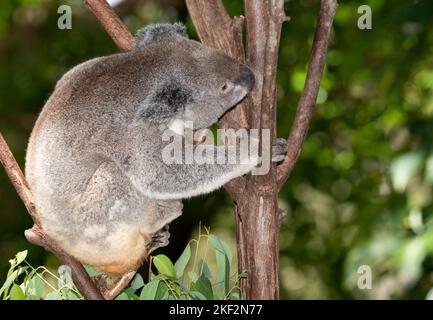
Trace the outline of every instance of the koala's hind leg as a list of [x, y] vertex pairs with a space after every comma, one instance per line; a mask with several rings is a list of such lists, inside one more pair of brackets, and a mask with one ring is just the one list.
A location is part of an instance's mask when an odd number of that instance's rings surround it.
[[129, 180], [113, 162], [105, 162], [100, 165], [88, 182], [84, 191], [73, 200], [73, 209], [72, 213], [78, 241], [70, 241], [69, 251], [82, 262], [90, 265], [99, 270], [117, 274], [124, 273], [136, 269], [142, 262], [144, 258], [148, 253], [148, 247], [154, 231], [151, 222], [154, 217], [156, 204], [151, 200], [140, 193], [132, 186]]
[[169, 223], [176, 218], [181, 215], [183, 206], [182, 201], [176, 200], [160, 200], [156, 201], [153, 201], [154, 207], [152, 204], [152, 211], [147, 214], [147, 221], [148, 229], [146, 233], [152, 235], [150, 241], [148, 245], [148, 253], [152, 252], [158, 248], [168, 245], [170, 236], [169, 229]]
[[166, 225], [159, 231], [155, 233], [154, 234], [151, 239], [148, 245], [148, 254], [152, 253], [152, 252], [161, 247], [167, 246], [169, 242], [170, 233], [169, 232], [169, 225]]

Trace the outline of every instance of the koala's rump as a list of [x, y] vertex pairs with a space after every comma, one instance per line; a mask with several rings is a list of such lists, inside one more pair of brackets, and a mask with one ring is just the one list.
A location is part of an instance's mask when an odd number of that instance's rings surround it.
[[[135, 269], [147, 253], [147, 246], [154, 233], [169, 221], [159, 214], [157, 203], [138, 192], [119, 168], [116, 163], [104, 157], [93, 144], [102, 149], [107, 140], [101, 143], [93, 143], [86, 138], [86, 132], [69, 132], [66, 119], [55, 119], [56, 115], [48, 115], [48, 119], [42, 114], [30, 141], [26, 161], [26, 175], [34, 195], [36, 206], [41, 215], [42, 226], [45, 232], [55, 240], [67, 252], [82, 262], [93, 266], [97, 269], [113, 273], [122, 273]], [[172, 214], [173, 218], [180, 215], [180, 211]]]

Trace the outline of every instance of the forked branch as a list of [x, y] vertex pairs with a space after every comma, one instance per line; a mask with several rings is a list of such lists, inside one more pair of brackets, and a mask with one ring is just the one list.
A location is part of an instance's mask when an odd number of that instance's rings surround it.
[[337, 6], [337, 0], [321, 0], [320, 10], [318, 16], [315, 34], [313, 42], [312, 54], [303, 91], [298, 104], [295, 119], [288, 140], [288, 152], [283, 162], [277, 167], [277, 182], [280, 189], [284, 184], [291, 172], [297, 160], [300, 153], [308, 131], [315, 107], [325, 63], [329, 42], [333, 20]]

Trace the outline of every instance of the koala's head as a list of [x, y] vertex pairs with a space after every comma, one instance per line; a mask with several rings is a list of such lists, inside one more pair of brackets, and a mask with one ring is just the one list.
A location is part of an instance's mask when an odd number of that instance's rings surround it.
[[139, 30], [136, 39], [136, 50], [151, 50], [161, 56], [158, 60], [157, 70], [153, 72], [156, 79], [154, 87], [147, 97], [140, 112], [140, 116], [162, 127], [169, 127], [175, 131], [180, 132], [186, 124], [192, 122], [195, 129], [208, 127], [214, 123], [229, 109], [241, 101], [254, 86], [254, 75], [250, 69], [222, 52], [187, 38], [185, 27], [180, 23], [175, 24], [162, 24], [152, 25]]

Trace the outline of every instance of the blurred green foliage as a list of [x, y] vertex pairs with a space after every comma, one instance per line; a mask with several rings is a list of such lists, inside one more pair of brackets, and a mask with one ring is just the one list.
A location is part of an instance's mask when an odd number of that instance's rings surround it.
[[[433, 203], [432, 193], [433, 167], [433, 2], [429, 0], [386, 1], [382, 0], [339, 0], [331, 44], [315, 117], [302, 153], [293, 173], [280, 195], [281, 206], [288, 210], [288, 218], [283, 222], [280, 238], [281, 298], [320, 299], [390, 298], [421, 299], [433, 296]], [[24, 159], [26, 143], [37, 114], [52, 91], [56, 80], [71, 67], [90, 58], [115, 52], [117, 48], [80, 0], [2, 0], [0, 4], [0, 128], [21, 165]], [[283, 26], [278, 77], [278, 130], [280, 136], [287, 136], [306, 74], [319, 0], [286, 0], [286, 12], [292, 19]], [[186, 202], [185, 214], [173, 224], [171, 245], [163, 251], [176, 261], [200, 219], [207, 224], [234, 249], [234, 220], [230, 201], [222, 191]], [[55, 267], [56, 259], [26, 242], [22, 231], [31, 226], [31, 222], [4, 172], [0, 169], [0, 279], [4, 278], [8, 269], [8, 259], [20, 250], [29, 249], [29, 262]], [[191, 36], [195, 34], [182, 0], [127, 0], [116, 8], [131, 31], [151, 22], [182, 20], [187, 23]], [[73, 30], [58, 30], [57, 25], [57, 7], [61, 4], [70, 4], [73, 12]], [[363, 4], [371, 5], [373, 15], [373, 30], [357, 29], [358, 7]], [[370, 265], [372, 272], [372, 290], [358, 289], [359, 266]], [[225, 4], [232, 15], [242, 14], [242, 0], [226, 0]]]
[[[237, 300], [241, 299], [239, 280], [247, 275], [238, 273], [233, 263], [233, 255], [228, 245], [205, 228], [204, 233], [200, 228], [197, 238], [190, 241], [176, 262], [172, 262], [166, 255], [162, 254], [150, 257], [150, 265], [147, 284], [140, 274], [136, 274], [130, 283], [115, 299], [120, 300]], [[73, 282], [70, 267], [60, 266], [56, 272], [52, 272], [43, 266], [35, 268], [25, 260], [29, 251], [25, 250], [16, 254], [14, 259], [9, 260], [10, 267], [7, 273], [5, 282], [0, 284], [0, 300], [76, 300], [84, 298]], [[85, 267], [91, 279], [101, 274], [88, 266]], [[216, 268], [211, 268], [209, 263], [213, 264]], [[156, 269], [156, 273], [152, 270], [152, 266]], [[111, 282], [119, 279], [111, 278]], [[214, 257], [210, 257], [211, 252]]]

